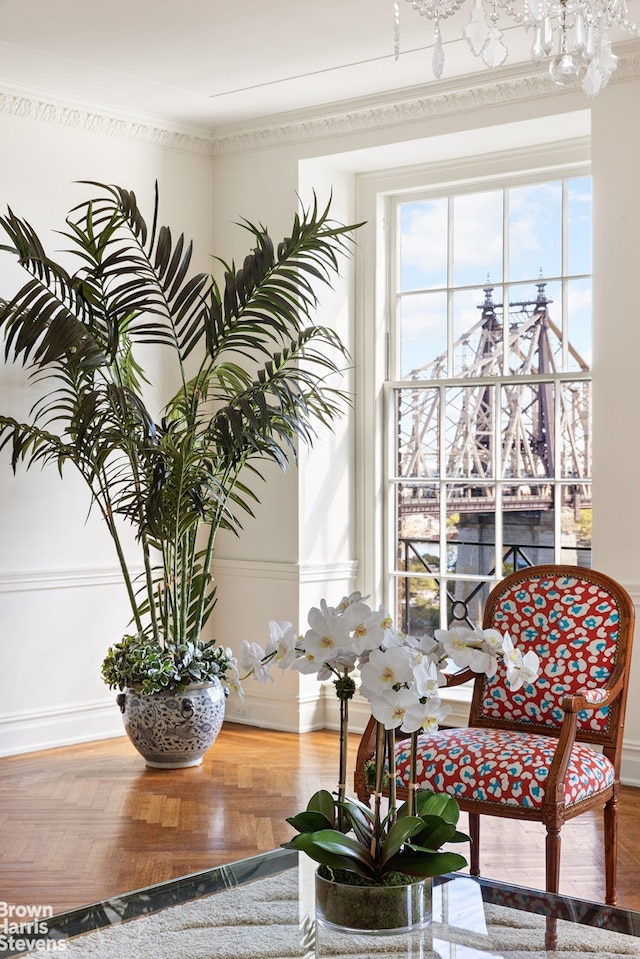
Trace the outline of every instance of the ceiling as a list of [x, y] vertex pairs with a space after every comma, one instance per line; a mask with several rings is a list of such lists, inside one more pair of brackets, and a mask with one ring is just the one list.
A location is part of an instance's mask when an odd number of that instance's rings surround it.
[[[401, 57], [394, 58], [394, 0], [195, 0], [54, 0], [0, 0], [0, 87], [26, 90], [73, 102], [91, 103], [103, 108], [213, 132], [227, 128], [254, 125], [269, 115], [321, 109], [341, 101], [374, 97], [424, 85], [431, 80], [432, 25], [401, 1]], [[449, 21], [444, 28], [446, 59], [445, 77], [479, 69], [464, 42], [448, 43]]]
[[[273, 115], [336, 109], [340, 101], [392, 96], [402, 91], [418, 91], [431, 82], [432, 25], [400, 0], [400, 58], [394, 58], [394, 0], [147, 0], [4, 0], [0, 0], [0, 88], [27, 92], [171, 124], [212, 134], [234, 128], [255, 126]], [[444, 22], [445, 79], [484, 69], [459, 37], [462, 28], [454, 19]], [[528, 59], [530, 41], [520, 27], [509, 29], [510, 64]], [[470, 16], [467, 8], [457, 16], [464, 25]]]

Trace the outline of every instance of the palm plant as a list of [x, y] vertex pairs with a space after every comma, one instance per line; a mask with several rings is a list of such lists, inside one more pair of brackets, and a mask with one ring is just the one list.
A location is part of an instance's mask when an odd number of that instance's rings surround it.
[[[220, 287], [212, 275], [191, 271], [192, 245], [159, 224], [157, 184], [152, 223], [148, 227], [133, 193], [120, 187], [89, 182], [96, 195], [70, 211], [63, 234], [78, 267], [74, 273], [48, 255], [32, 226], [9, 210], [0, 222], [9, 242], [0, 249], [16, 258], [30, 278], [12, 298], [0, 301], [0, 324], [5, 336], [5, 360], [23, 363], [40, 390], [28, 423], [0, 415], [0, 448], [9, 447], [13, 468], [54, 463], [60, 472], [71, 463], [89, 486], [92, 507], [99, 510], [114, 543], [132, 613], [133, 634], [111, 651], [102, 672], [108, 684], [125, 686], [130, 659], [136, 676], [149, 675], [148, 691], [227, 672], [230, 656], [214, 644], [202, 644], [201, 633], [216, 600], [210, 568], [218, 529], [240, 532], [242, 519], [259, 499], [250, 482], [264, 479], [259, 463], [270, 460], [283, 468], [296, 457], [297, 443], [312, 444], [317, 424], [330, 424], [343, 412], [347, 396], [331, 382], [348, 353], [334, 330], [312, 323], [319, 285], [332, 283], [341, 255], [349, 252], [354, 228], [335, 223], [317, 202], [294, 217], [291, 234], [276, 246], [264, 228], [243, 220], [253, 246], [241, 267], [218, 259], [225, 280]], [[151, 385], [139, 354], [149, 347], [170, 352], [175, 362], [173, 386], [159, 416], [150, 409], [145, 395]], [[140, 554], [132, 560], [122, 536], [125, 526], [133, 529]]]

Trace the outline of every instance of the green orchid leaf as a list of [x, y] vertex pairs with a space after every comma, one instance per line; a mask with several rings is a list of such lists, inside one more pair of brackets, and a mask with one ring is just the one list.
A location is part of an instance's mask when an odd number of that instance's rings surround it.
[[320, 830], [333, 828], [334, 823], [326, 818], [323, 814], [310, 811], [306, 811], [284, 820], [300, 833], [311, 832], [315, 832]]
[[[350, 800], [348, 800], [338, 805], [343, 809], [347, 823], [347, 827], [352, 828], [357, 838], [363, 845], [370, 846], [373, 830], [373, 815], [367, 806], [366, 808], [368, 815], [357, 805]], [[343, 831], [348, 832], [349, 828], [347, 828]]]
[[432, 852], [418, 848], [405, 847], [402, 851], [386, 862], [381, 870], [381, 875], [396, 871], [402, 872], [412, 876], [433, 877], [456, 871], [467, 866], [467, 860], [463, 857], [456, 853], [444, 852]]
[[415, 844], [431, 850], [436, 851], [444, 844], [451, 841], [456, 833], [455, 826], [448, 822], [443, 821], [439, 816], [425, 816], [420, 818], [423, 824], [423, 828], [414, 834], [414, 840]]
[[311, 796], [306, 808], [308, 812], [316, 812], [322, 814], [331, 824], [335, 823], [336, 800], [332, 794], [326, 790], [320, 790]]
[[459, 821], [460, 810], [456, 800], [451, 796], [445, 793], [440, 794], [436, 794], [427, 790], [419, 790], [416, 795], [416, 809], [417, 815], [422, 816], [432, 815], [439, 816], [446, 821], [455, 825]]
[[423, 823], [422, 819], [415, 817], [405, 816], [394, 823], [390, 828], [384, 840], [383, 851], [381, 862], [383, 865], [392, 857], [396, 855], [409, 838], [416, 835], [423, 828]]
[[368, 850], [355, 840], [336, 830], [321, 830], [315, 833], [302, 833], [292, 839], [289, 843], [283, 844], [283, 848], [294, 848], [303, 852], [315, 861], [335, 869], [346, 869], [366, 878], [375, 877], [376, 873], [375, 863]]

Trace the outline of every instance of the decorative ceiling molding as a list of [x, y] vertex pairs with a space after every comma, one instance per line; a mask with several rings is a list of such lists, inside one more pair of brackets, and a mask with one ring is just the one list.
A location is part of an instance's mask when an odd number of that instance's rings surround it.
[[212, 143], [214, 155], [223, 155], [300, 142], [322, 139], [398, 126], [436, 117], [471, 111], [492, 106], [545, 96], [552, 91], [551, 81], [537, 73], [529, 76], [455, 89], [409, 97], [400, 95], [393, 101], [351, 108], [342, 112], [283, 122], [262, 128], [215, 136]]
[[94, 105], [62, 103], [39, 93], [32, 93], [5, 86], [0, 91], [0, 112], [23, 118], [116, 138], [140, 142], [155, 146], [208, 156], [212, 155], [212, 141], [210, 137], [162, 127], [157, 120], [148, 121], [97, 110]]
[[[159, 119], [135, 118], [97, 109], [95, 104], [57, 102], [47, 94], [9, 87], [0, 88], [0, 112], [36, 121], [197, 155], [215, 157], [241, 153], [295, 143], [302, 143], [411, 124], [427, 119], [477, 110], [527, 100], [563, 96], [576, 96], [577, 90], [559, 91], [546, 74], [527, 65], [494, 74], [460, 78], [453, 81], [427, 84], [411, 90], [397, 91], [384, 97], [375, 97], [345, 102], [332, 109], [300, 112], [260, 119], [251, 127], [235, 127], [209, 133], [166, 128]], [[623, 46], [613, 84], [640, 76], [640, 52], [637, 44]]]
[[[432, 83], [416, 92], [398, 91], [392, 96], [366, 103], [362, 101], [342, 104], [340, 110], [315, 116], [305, 115], [274, 118], [275, 122], [264, 127], [213, 135], [213, 151], [216, 156], [226, 155], [299, 142], [323, 139], [417, 122], [426, 119], [467, 112], [527, 100], [551, 97], [580, 96], [582, 104], [586, 99], [582, 91], [571, 88], [560, 91], [545, 71], [535, 70], [529, 64], [500, 72], [500, 77], [496, 80], [496, 73], [490, 74], [491, 79], [485, 80], [486, 73], [443, 83]], [[635, 43], [632, 54], [619, 58], [619, 64], [611, 84], [640, 76], [640, 53]]]

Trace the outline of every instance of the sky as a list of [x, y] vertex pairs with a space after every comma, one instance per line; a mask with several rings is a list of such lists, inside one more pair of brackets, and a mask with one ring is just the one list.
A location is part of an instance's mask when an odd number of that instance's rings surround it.
[[[461, 195], [453, 199], [450, 212], [447, 196], [409, 201], [399, 204], [400, 262], [398, 288], [401, 295], [400, 370], [401, 377], [425, 365], [446, 350], [447, 286], [455, 287], [453, 339], [472, 329], [479, 321], [485, 286], [494, 287], [494, 302], [535, 299], [539, 281], [547, 281], [546, 295], [554, 301], [549, 313], [556, 324], [562, 325], [562, 300], [563, 250], [565, 246], [566, 318], [569, 341], [588, 366], [591, 361], [591, 180], [587, 176], [568, 180], [566, 192], [566, 238], [563, 234], [563, 207], [561, 180]], [[467, 347], [456, 358], [454, 372], [459, 374], [463, 361], [473, 355], [475, 343], [472, 337]], [[567, 370], [579, 369], [579, 362], [569, 354]], [[448, 222], [451, 214], [453, 228], [450, 248], [448, 244]], [[505, 206], [507, 228], [503, 232]]]

